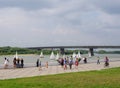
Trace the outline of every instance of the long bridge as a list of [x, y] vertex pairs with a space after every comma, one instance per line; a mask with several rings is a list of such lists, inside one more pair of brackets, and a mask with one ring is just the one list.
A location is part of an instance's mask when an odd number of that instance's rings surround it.
[[54, 49], [59, 48], [61, 52], [61, 54], [64, 54], [64, 49], [67, 48], [85, 48], [89, 49], [89, 51], [92, 57], [93, 55], [94, 57], [94, 49], [102, 48], [109, 49], [107, 48], [112, 49], [114, 49], [112, 48], [116, 49], [120, 48], [120, 46], [108, 46], [102, 45], [104, 46], [48, 46], [34, 47], [28, 47], [28, 49], [37, 49], [38, 50], [51, 48]]

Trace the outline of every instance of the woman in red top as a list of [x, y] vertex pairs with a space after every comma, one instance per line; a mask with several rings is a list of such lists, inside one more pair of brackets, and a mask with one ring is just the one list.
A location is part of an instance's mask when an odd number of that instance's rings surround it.
[[77, 57], [76, 59], [75, 62], [75, 68], [78, 69], [79, 62]]

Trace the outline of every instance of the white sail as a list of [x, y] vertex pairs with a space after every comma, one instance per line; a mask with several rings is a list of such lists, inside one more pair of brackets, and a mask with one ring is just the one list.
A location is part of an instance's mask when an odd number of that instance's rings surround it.
[[76, 53], [74, 52], [72, 56], [74, 59], [76, 57]]
[[40, 58], [44, 58], [43, 52], [41, 52], [40, 57]]
[[14, 58], [18, 59], [18, 54], [16, 50], [16, 55], [15, 53]]
[[80, 50], [79, 52], [78, 50], [77, 58], [81, 58]]
[[56, 59], [57, 61], [60, 57], [58, 53], [57, 52]]
[[53, 52], [52, 52], [50, 56], [50, 59], [55, 59], [55, 56]]
[[88, 56], [91, 57], [91, 53], [89, 52], [88, 51]]

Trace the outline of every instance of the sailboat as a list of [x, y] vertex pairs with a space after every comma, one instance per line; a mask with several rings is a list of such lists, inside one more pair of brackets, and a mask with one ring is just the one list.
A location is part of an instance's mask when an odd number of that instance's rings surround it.
[[41, 52], [40, 57], [40, 58], [44, 58], [43, 52]]
[[76, 57], [76, 53], [74, 52], [72, 56], [74, 59]]
[[79, 52], [78, 50], [77, 58], [81, 58], [80, 50]]
[[91, 53], [89, 52], [88, 51], [88, 56], [91, 57]]
[[55, 59], [55, 56], [53, 52], [52, 52], [50, 56], [50, 59], [53, 60]]
[[16, 50], [16, 55], [15, 53], [14, 58], [18, 59], [18, 54]]
[[58, 53], [57, 52], [56, 59], [57, 61], [60, 57]]

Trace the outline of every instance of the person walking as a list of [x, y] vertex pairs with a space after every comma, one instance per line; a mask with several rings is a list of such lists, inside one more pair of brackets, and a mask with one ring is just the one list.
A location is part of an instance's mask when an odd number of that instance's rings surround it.
[[21, 60], [21, 68], [23, 68], [24, 64], [24, 60], [22, 58]]
[[48, 61], [46, 61], [46, 68], [48, 68]]
[[16, 58], [14, 58], [13, 61], [13, 68], [16, 68]]
[[65, 57], [64, 62], [64, 70], [67, 70], [67, 61]]
[[41, 61], [40, 59], [39, 66], [39, 71], [42, 70], [42, 66]]
[[107, 56], [105, 58], [105, 66], [104, 64], [105, 67], [109, 66], [109, 60]]
[[20, 59], [19, 58], [15, 61], [17, 62], [16, 66], [17, 64], [17, 68], [20, 68]]
[[98, 55], [97, 60], [97, 64], [100, 64], [100, 57]]
[[72, 69], [73, 61], [72, 55], [69, 61], [69, 65], [70, 69]]
[[75, 62], [75, 68], [78, 69], [79, 62], [77, 57], [76, 59]]
[[39, 59], [37, 59], [36, 64], [37, 67], [39, 67]]

